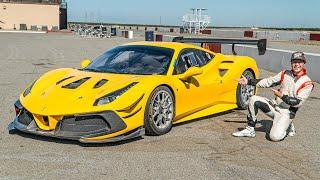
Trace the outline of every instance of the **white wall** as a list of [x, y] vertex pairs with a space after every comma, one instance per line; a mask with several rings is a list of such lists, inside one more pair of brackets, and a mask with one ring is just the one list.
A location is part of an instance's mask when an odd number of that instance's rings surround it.
[[24, 4], [0, 3], [0, 19], [3, 23], [0, 24], [0, 26], [4, 29], [14, 29], [14, 26], [18, 31], [20, 28], [20, 24], [26, 24], [28, 29], [30, 29], [32, 25], [37, 25], [39, 29], [42, 26], [47, 26], [50, 31], [52, 27], [53, 26], [57, 26], [59, 29], [59, 5], [53, 5], [31, 4]]
[[298, 31], [254, 31], [253, 34], [253, 38], [265, 39], [274, 40], [309, 40], [310, 38], [310, 33]]
[[244, 31], [242, 30], [220, 30], [212, 29], [212, 35], [215, 37], [233, 38], [243, 38], [244, 36]]

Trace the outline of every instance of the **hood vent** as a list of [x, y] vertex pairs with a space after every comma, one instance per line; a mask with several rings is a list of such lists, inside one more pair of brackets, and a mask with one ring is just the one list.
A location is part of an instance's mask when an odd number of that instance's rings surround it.
[[69, 76], [71, 77], [67, 77], [57, 82], [56, 85], [57, 85], [65, 81], [74, 77], [76, 76]]
[[64, 86], [61, 87], [63, 88], [72, 89], [76, 89], [77, 88], [91, 78], [89, 77], [87, 77], [76, 81]]
[[108, 80], [104, 79], [101, 80], [95, 84], [94, 88], [99, 88], [104, 85], [104, 84], [108, 82]]

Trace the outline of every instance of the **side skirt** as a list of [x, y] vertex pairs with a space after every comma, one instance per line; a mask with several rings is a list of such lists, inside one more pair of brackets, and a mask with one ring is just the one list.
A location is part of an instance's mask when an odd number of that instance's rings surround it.
[[219, 104], [212, 106], [208, 108], [202, 110], [189, 115], [177, 120], [172, 124], [175, 124], [191, 120], [207, 116], [223, 112], [237, 108], [237, 105], [235, 104]]

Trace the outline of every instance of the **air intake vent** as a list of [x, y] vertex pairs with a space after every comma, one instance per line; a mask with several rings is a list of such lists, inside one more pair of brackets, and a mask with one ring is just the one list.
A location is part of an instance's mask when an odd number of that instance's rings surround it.
[[220, 63], [234, 63], [234, 61], [223, 61]]
[[226, 74], [228, 70], [226, 69], [219, 69], [219, 73], [222, 78], [225, 74]]
[[91, 78], [89, 77], [87, 77], [76, 81], [64, 86], [61, 87], [63, 88], [72, 89], [76, 89], [77, 88], [84, 83], [89, 79]]
[[94, 88], [99, 88], [104, 85], [104, 84], [108, 82], [108, 80], [104, 79], [101, 80], [95, 84]]
[[75, 76], [69, 76], [71, 77], [67, 77], [57, 82], [56, 85], [57, 85], [65, 81], [74, 77]]

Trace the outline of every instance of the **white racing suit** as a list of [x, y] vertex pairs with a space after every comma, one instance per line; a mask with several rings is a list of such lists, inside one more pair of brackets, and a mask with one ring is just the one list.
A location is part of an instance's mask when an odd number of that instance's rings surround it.
[[251, 79], [248, 81], [248, 85], [252, 85], [257, 87], [266, 88], [275, 86], [280, 85], [280, 90], [283, 94], [283, 98], [276, 97], [276, 100], [270, 100], [264, 97], [257, 96], [253, 96], [249, 99], [249, 103], [248, 108], [249, 113], [247, 117], [248, 121], [248, 126], [254, 127], [257, 121], [256, 117], [259, 109], [267, 115], [273, 119], [273, 124], [269, 136], [271, 140], [275, 141], [279, 141], [285, 138], [287, 130], [296, 114], [299, 108], [309, 96], [314, 86], [311, 80], [306, 74], [306, 70], [303, 70], [303, 73], [299, 76], [294, 76], [291, 70], [286, 70], [281, 72], [275, 76], [267, 78], [261, 79]]

